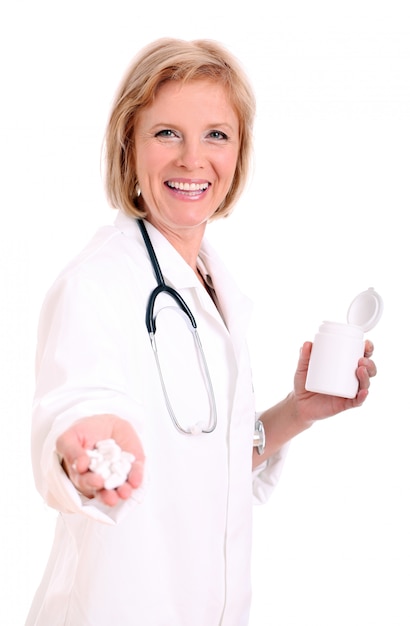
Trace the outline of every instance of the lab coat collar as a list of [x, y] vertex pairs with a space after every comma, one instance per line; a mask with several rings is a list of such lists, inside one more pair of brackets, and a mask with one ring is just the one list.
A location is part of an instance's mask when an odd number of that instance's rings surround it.
[[[147, 221], [143, 220], [145, 225], [163, 274], [168, 284], [176, 289], [192, 288], [197, 286], [197, 277], [193, 271], [178, 252], [160, 231]], [[144, 249], [146, 255], [148, 256], [141, 234], [135, 219], [119, 211], [114, 224], [128, 237], [135, 239], [136, 243]]]

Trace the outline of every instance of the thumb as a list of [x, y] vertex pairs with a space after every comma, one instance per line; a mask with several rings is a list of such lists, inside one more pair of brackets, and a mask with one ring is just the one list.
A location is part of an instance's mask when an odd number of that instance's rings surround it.
[[308, 368], [312, 347], [312, 342], [304, 342], [300, 350], [299, 358], [297, 368], [297, 373], [306, 373]]
[[301, 392], [305, 390], [305, 385], [308, 367], [312, 348], [312, 342], [305, 342], [302, 346], [300, 350], [299, 358], [294, 378], [294, 387], [296, 392]]
[[71, 469], [81, 474], [87, 471], [90, 460], [84, 449], [73, 432], [69, 430], [58, 438], [56, 442], [56, 451], [64, 461], [64, 468], [70, 473]]

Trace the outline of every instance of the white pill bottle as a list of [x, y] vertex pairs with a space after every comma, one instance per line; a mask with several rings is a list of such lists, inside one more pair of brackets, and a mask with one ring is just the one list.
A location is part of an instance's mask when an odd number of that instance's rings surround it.
[[309, 391], [348, 398], [353, 398], [357, 395], [358, 387], [358, 380], [356, 374], [359, 359], [364, 355], [364, 333], [374, 328], [380, 319], [383, 311], [383, 302], [381, 297], [372, 287], [357, 296], [350, 305], [347, 315], [347, 323], [324, 321], [314, 339], [308, 370], [305, 388]]

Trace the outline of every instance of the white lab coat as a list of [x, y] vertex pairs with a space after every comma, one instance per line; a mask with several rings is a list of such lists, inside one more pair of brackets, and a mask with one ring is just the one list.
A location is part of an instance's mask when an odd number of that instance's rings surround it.
[[[32, 445], [35, 482], [46, 503], [60, 511], [50, 559], [25, 626], [247, 626], [251, 593], [250, 576], [251, 520], [252, 499], [265, 500], [278, 479], [284, 456], [283, 450], [252, 474], [251, 459], [255, 413], [250, 366], [245, 338], [251, 303], [242, 295], [208, 242], [204, 241], [199, 255], [214, 283], [223, 319], [195, 274], [168, 241], [149, 223], [147, 228], [167, 283], [176, 288], [194, 312], [214, 387], [219, 422], [214, 433], [188, 437], [177, 432], [169, 417], [145, 323], [146, 301], [156, 282], [136, 221], [119, 212], [114, 225], [102, 228], [82, 253], [60, 275], [46, 297], [39, 325], [36, 392], [34, 405]], [[56, 438], [77, 418], [98, 413], [114, 413], [132, 422], [141, 439], [146, 456], [146, 474], [142, 488], [136, 491], [134, 498], [111, 509], [79, 495], [62, 470], [55, 449]], [[174, 303], [165, 297], [159, 304], [158, 329], [159, 355], [163, 362], [176, 415], [186, 424], [209, 419], [209, 402], [198, 367], [182, 343], [191, 336], [180, 317], [164, 308]]]

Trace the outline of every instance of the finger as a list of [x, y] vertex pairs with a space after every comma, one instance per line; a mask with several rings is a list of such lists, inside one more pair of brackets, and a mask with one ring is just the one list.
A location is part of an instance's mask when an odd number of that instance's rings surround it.
[[356, 374], [359, 381], [359, 388], [360, 390], [364, 389], [368, 389], [370, 386], [370, 377], [369, 373], [367, 369], [364, 365], [362, 365], [358, 367]]
[[119, 493], [118, 495], [117, 490], [107, 490], [103, 489], [97, 493], [97, 497], [99, 501], [104, 502], [102, 503], [106, 505], [112, 507], [116, 506], [120, 500]]
[[95, 497], [96, 493], [104, 487], [104, 481], [102, 476], [88, 470], [87, 467], [89, 460], [88, 455], [86, 455], [86, 464], [84, 461], [84, 454], [78, 461], [68, 465], [65, 459], [62, 459], [62, 465], [68, 477], [79, 492], [80, 492], [87, 497]]
[[143, 480], [144, 468], [144, 461], [135, 461], [132, 465], [131, 469], [128, 476], [128, 482], [134, 490], [140, 487]]
[[374, 377], [377, 373], [377, 368], [375, 362], [370, 359], [366, 357], [362, 357], [359, 361], [358, 366], [361, 367], [365, 367], [369, 376], [370, 377]]
[[300, 351], [300, 360], [308, 362], [310, 358], [312, 347], [313, 346], [312, 342], [304, 342]]
[[358, 367], [356, 374], [359, 381], [359, 388], [356, 397], [353, 402], [353, 406], [361, 406], [366, 399], [369, 393], [370, 382], [370, 378], [369, 373], [366, 366], [362, 365]]
[[361, 406], [366, 399], [369, 393], [369, 390], [367, 389], [359, 389], [358, 393], [354, 402], [354, 406]]
[[64, 459], [68, 473], [72, 469], [76, 472], [81, 474], [87, 471], [89, 464], [89, 458], [84, 449], [81, 445], [79, 445], [71, 430], [69, 430], [58, 438], [56, 442], [56, 449], [61, 458]]
[[89, 455], [84, 453], [85, 454], [81, 454], [76, 458], [72, 464], [72, 469], [79, 474], [83, 474], [87, 472], [89, 468], [90, 463], [90, 459]]
[[300, 350], [299, 358], [296, 373], [298, 374], [306, 372], [308, 367], [310, 357], [312, 348], [312, 342], [305, 342], [302, 346]]
[[92, 492], [99, 491], [104, 488], [104, 478], [100, 475], [94, 472], [88, 471], [84, 474], [78, 474], [72, 477], [71, 480], [84, 495], [87, 495]]
[[374, 345], [370, 340], [366, 340], [365, 343], [364, 356], [368, 358], [370, 358], [372, 355], [374, 351]]
[[117, 495], [118, 495], [120, 499], [125, 500], [131, 497], [132, 493], [133, 493], [133, 489], [132, 485], [128, 482], [125, 482], [125, 483], [116, 489]]

